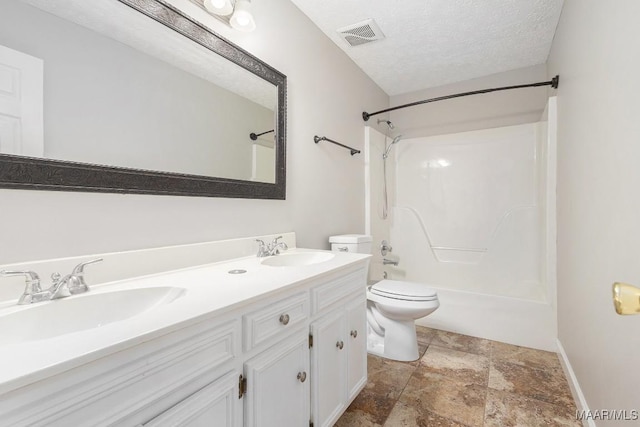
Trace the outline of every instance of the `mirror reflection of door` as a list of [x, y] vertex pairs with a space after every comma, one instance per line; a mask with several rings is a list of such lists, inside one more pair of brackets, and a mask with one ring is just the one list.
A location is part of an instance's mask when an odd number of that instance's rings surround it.
[[275, 162], [275, 151], [274, 144], [264, 143], [264, 144], [257, 141], [253, 145], [253, 156], [252, 179], [253, 181], [264, 182], [275, 182], [275, 170], [274, 166]]
[[34, 57], [0, 45], [0, 153], [39, 157], [43, 156], [43, 61]]

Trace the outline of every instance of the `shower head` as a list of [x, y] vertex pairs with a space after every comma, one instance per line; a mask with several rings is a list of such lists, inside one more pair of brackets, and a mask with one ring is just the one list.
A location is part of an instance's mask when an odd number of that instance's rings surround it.
[[384, 123], [388, 126], [390, 130], [393, 130], [395, 127], [391, 121], [389, 120], [382, 119], [378, 119], [377, 122], [378, 124], [383, 123]]
[[388, 146], [384, 154], [383, 155], [383, 159], [387, 159], [389, 153], [393, 145], [397, 143], [401, 140], [402, 136], [403, 135], [399, 135], [395, 137]]

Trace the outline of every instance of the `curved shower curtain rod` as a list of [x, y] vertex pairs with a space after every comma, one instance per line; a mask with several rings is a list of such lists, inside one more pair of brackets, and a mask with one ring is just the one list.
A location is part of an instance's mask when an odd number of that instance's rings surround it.
[[371, 113], [365, 112], [362, 113], [362, 117], [365, 122], [368, 121], [371, 116], [404, 108], [444, 100], [460, 97], [471, 95], [487, 93], [505, 90], [543, 86], [550, 86], [555, 89], [558, 89], [559, 79], [559, 75], [555, 75], [550, 81], [519, 85], [509, 86], [494, 88], [473, 91], [450, 95], [438, 97], [410, 103], [394, 107], [389, 108]]

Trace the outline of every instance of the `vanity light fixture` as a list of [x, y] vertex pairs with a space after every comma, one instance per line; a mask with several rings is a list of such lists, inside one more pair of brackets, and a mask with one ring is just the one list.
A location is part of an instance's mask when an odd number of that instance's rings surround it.
[[214, 17], [237, 30], [245, 32], [252, 32], [256, 27], [255, 21], [251, 11], [251, 4], [250, 0], [190, 0], [197, 4], [208, 12]]

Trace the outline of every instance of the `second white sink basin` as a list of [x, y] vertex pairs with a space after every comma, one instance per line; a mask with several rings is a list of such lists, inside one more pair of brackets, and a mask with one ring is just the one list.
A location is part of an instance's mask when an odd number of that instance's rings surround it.
[[171, 303], [185, 294], [187, 290], [177, 287], [151, 287], [96, 293], [89, 293], [73, 297], [54, 300], [50, 302], [38, 303], [20, 310], [0, 316], [0, 345], [6, 345], [51, 338], [66, 334], [100, 327], [107, 324], [127, 319], [141, 314], [159, 306]]
[[276, 267], [294, 267], [305, 266], [327, 261], [333, 258], [335, 255], [328, 252], [300, 252], [298, 253], [287, 253], [274, 256], [268, 257], [261, 261], [261, 264]]

